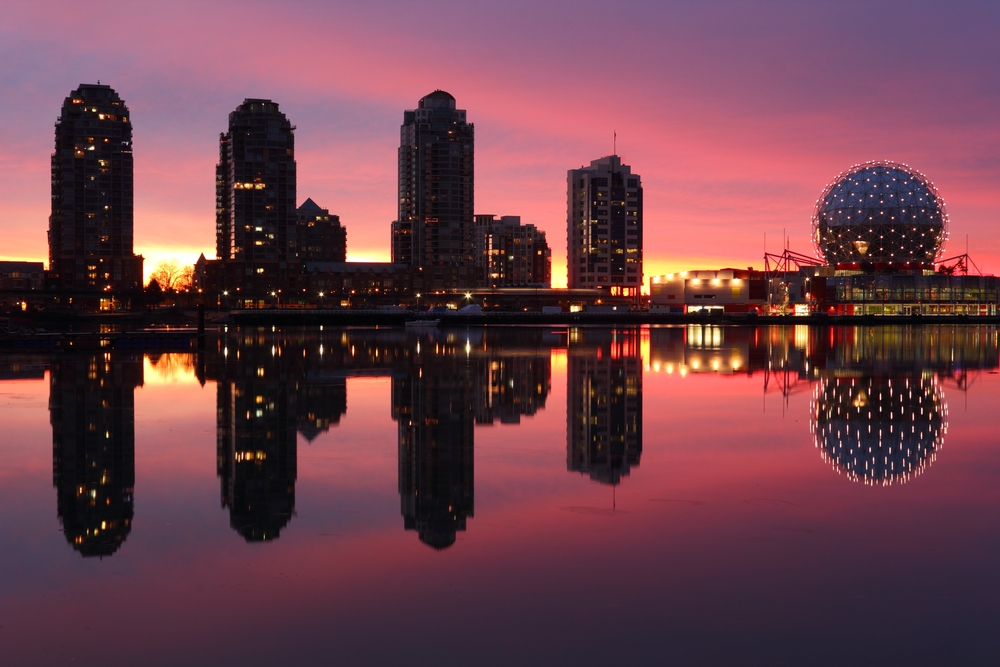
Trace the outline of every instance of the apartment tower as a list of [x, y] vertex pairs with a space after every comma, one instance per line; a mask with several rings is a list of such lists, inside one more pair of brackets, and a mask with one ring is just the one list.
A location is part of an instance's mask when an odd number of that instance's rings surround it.
[[392, 262], [409, 264], [424, 289], [457, 289], [478, 285], [478, 279], [474, 266], [473, 230], [474, 210], [474, 125], [467, 122], [465, 110], [457, 109], [455, 97], [439, 89], [421, 99], [417, 109], [405, 111], [398, 157], [398, 218], [392, 225]]
[[280, 302], [282, 290], [287, 295], [296, 288], [298, 247], [296, 232], [298, 217], [296, 209], [296, 165], [294, 155], [294, 127], [273, 101], [265, 99], [246, 99], [229, 117], [228, 131], [220, 135], [220, 159], [216, 170], [217, 230], [217, 256], [223, 263], [223, 286], [241, 306], [258, 306]]
[[642, 248], [643, 230], [643, 208], [641, 178], [615, 154], [591, 162], [590, 166], [568, 171], [568, 253], [568, 288], [606, 288], [611, 296], [638, 296], [643, 280]]
[[55, 125], [55, 148], [51, 164], [51, 213], [48, 233], [50, 274], [55, 285], [64, 290], [100, 292], [109, 295], [100, 303], [104, 309], [114, 307], [115, 292], [140, 289], [143, 279], [143, 258], [133, 253], [133, 177], [132, 128], [129, 110], [122, 99], [109, 85], [81, 84], [65, 101]]

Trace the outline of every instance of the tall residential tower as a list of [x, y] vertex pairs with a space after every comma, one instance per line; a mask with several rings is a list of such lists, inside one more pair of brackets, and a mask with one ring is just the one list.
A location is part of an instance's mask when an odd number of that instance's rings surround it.
[[641, 179], [616, 154], [590, 162], [590, 166], [568, 171], [568, 253], [568, 288], [607, 288], [610, 294], [616, 296], [637, 296], [643, 282], [642, 246], [643, 228]]
[[278, 104], [266, 99], [246, 99], [229, 117], [229, 131], [220, 135], [220, 160], [216, 170], [217, 227], [217, 256], [223, 262], [224, 288], [244, 305], [261, 305], [272, 302], [273, 295], [295, 288], [297, 272], [297, 256], [296, 165], [294, 155], [294, 127], [279, 109]]
[[455, 289], [479, 284], [474, 265], [473, 229], [474, 213], [474, 125], [466, 121], [466, 111], [457, 109], [455, 97], [439, 89], [421, 99], [417, 109], [405, 111], [398, 157], [398, 216], [392, 227], [392, 261], [409, 265], [423, 276], [424, 289]]
[[97, 84], [81, 84], [64, 102], [61, 113], [55, 125], [55, 150], [52, 156], [51, 191], [52, 208], [49, 223], [49, 270], [59, 288], [96, 292], [125, 291], [141, 287], [143, 278], [142, 257], [133, 253], [133, 179], [132, 128], [129, 111], [124, 102], [110, 86]]

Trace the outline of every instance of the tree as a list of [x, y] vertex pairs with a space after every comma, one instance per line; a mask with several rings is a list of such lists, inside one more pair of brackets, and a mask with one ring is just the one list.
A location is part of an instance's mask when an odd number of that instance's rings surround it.
[[189, 266], [180, 267], [175, 260], [164, 260], [158, 264], [150, 276], [150, 286], [154, 280], [164, 292], [188, 291], [191, 287], [193, 275], [193, 267]]

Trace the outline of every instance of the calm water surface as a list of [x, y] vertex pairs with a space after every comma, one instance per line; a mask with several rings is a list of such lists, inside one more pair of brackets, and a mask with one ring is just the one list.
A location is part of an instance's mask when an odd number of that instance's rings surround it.
[[113, 352], [0, 355], [0, 663], [105, 665], [438, 664], [998, 664], [1000, 660], [1000, 383], [996, 327], [850, 328], [743, 328], [700, 326], [674, 328], [563, 328], [276, 330], [230, 330], [196, 354]]

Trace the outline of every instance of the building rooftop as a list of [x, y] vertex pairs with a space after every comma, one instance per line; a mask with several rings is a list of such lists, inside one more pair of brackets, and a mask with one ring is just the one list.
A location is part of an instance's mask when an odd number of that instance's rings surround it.
[[442, 90], [436, 90], [422, 98], [419, 102], [419, 108], [444, 108], [456, 109], [456, 100], [452, 95]]
[[323, 209], [310, 198], [307, 198], [298, 209], [301, 212], [321, 212]]

